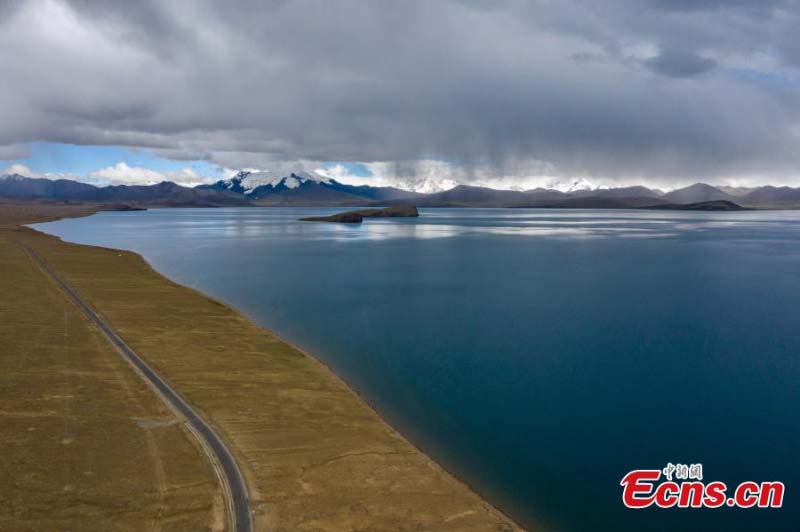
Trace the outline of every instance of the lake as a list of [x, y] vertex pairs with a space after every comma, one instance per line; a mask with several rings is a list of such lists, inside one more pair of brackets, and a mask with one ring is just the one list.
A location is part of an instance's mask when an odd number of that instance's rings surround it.
[[[337, 212], [321, 208], [245, 208], [237, 209], [155, 209], [144, 212], [109, 212], [34, 226], [72, 242], [135, 250], [166, 276], [225, 301], [327, 363], [414, 443], [519, 521], [567, 531], [720, 530], [797, 530], [800, 514], [796, 492], [800, 472], [800, 212], [695, 213], [691, 212], [511, 209], [423, 209], [418, 219], [376, 219], [357, 225], [298, 222], [297, 217]], [[783, 481], [787, 486], [783, 509], [626, 509], [621, 502], [620, 479], [631, 469], [660, 469], [668, 463], [702, 464], [705, 481]]]

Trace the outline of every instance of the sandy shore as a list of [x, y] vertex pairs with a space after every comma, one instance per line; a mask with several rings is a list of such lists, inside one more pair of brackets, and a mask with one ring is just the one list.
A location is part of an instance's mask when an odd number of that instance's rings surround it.
[[[379, 415], [330, 370], [314, 358], [246, 319], [239, 312], [205, 295], [172, 282], [151, 268], [140, 256], [129, 252], [69, 244], [32, 230], [16, 228], [10, 238], [23, 241], [44, 257], [97, 311], [113, 324], [126, 341], [191, 402], [226, 439], [244, 470], [254, 501], [256, 527], [260, 530], [380, 530], [499, 531], [519, 530], [518, 526], [417, 449], [381, 419]], [[12, 225], [91, 213], [91, 208], [76, 207], [7, 216]]]

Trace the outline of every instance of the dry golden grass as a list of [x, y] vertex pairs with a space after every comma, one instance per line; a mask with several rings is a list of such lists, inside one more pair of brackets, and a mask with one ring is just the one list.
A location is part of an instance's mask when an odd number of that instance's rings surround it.
[[413, 530], [481, 532], [518, 530], [517, 526], [404, 440], [323, 365], [252, 323], [230, 308], [199, 293], [169, 281], [150, 268], [138, 255], [109, 249], [71, 245], [30, 230], [16, 231], [16, 237], [32, 247], [114, 326], [128, 344], [191, 402], [218, 430], [238, 459], [249, 482], [258, 531], [409, 531]]
[[[6, 227], [0, 228], [0, 429], [0, 531], [35, 531], [77, 530], [182, 531], [208, 530], [213, 525], [222, 523], [221, 499], [214, 474], [204, 455], [155, 396], [68, 299], [15, 243], [23, 232]], [[7, 223], [13, 215], [0, 205], [0, 214]]]

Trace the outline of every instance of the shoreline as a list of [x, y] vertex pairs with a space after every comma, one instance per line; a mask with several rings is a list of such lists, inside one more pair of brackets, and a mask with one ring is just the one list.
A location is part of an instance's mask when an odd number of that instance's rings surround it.
[[[208, 298], [219, 303], [244, 316], [247, 320], [252, 322], [258, 327], [265, 330], [283, 342], [298, 351], [320, 366], [345, 387], [392, 431], [427, 459], [428, 463], [433, 467], [450, 476], [481, 499], [483, 503], [487, 505], [489, 509], [502, 517], [511, 521], [522, 530], [528, 530], [523, 523], [518, 521], [496, 504], [492, 502], [479, 490], [460, 476], [446, 468], [434, 459], [412, 440], [406, 437], [404, 433], [384, 418], [380, 411], [369, 402], [356, 387], [352, 385], [335, 371], [325, 362], [304, 349], [268, 328], [259, 325], [244, 313], [224, 302], [210, 296], [199, 290], [195, 290]], [[543, 530], [543, 527], [536, 526], [535, 530]]]
[[[509, 522], [509, 526], [501, 530], [512, 530], [514, 526], [521, 530], [527, 530], [523, 524], [517, 521], [472, 485], [436, 461], [397, 428], [386, 420], [381, 414], [361, 393], [358, 388], [352, 385], [324, 361], [267, 327], [259, 325], [255, 319], [228, 303], [212, 296], [200, 290], [183, 285], [163, 274], [154, 267], [140, 254], [129, 250], [82, 244], [66, 241], [57, 236], [31, 226], [40, 223], [54, 222], [66, 218], [90, 217], [100, 210], [89, 211], [59, 216], [44, 220], [26, 222], [18, 225], [39, 235], [56, 240], [67, 245], [116, 253], [120, 252], [134, 256], [143, 263], [150, 273], [165, 282], [185, 290], [190, 291], [235, 315], [299, 353], [345, 388], [349, 394], [372, 414], [384, 428], [400, 439], [423, 457], [427, 465], [439, 473], [448, 477], [477, 498], [485, 510], [500, 520]], [[240, 450], [225, 429], [212, 418], [208, 420], [222, 433], [231, 446], [239, 461], [243, 461]], [[258, 492], [249, 468], [245, 467], [245, 476], [253, 492]], [[533, 529], [542, 529], [538, 525], [532, 524]], [[176, 388], [181, 391], [180, 384]]]
[[[301, 353], [326, 371], [346, 388], [383, 423], [387, 427], [426, 458], [430, 465], [453, 478], [467, 489], [477, 495], [489, 509], [504, 518], [514, 522], [522, 530], [527, 530], [524, 525], [516, 520], [490, 500], [481, 492], [461, 477], [440, 464], [401, 431], [388, 421], [384, 417], [362, 394], [357, 387], [351, 384], [343, 377], [333, 370], [331, 366], [306, 350], [267, 327], [262, 326], [249, 316], [235, 307], [225, 302], [207, 294], [201, 290], [190, 288], [205, 297], [241, 315], [256, 326], [274, 336], [279, 340]], [[175, 282], [159, 272], [143, 259], [151, 268], [155, 272], [171, 282]], [[542, 530], [538, 526], [535, 530]]]

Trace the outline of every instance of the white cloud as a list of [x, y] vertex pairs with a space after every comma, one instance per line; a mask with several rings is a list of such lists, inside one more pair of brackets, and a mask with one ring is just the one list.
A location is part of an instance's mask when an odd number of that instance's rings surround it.
[[159, 172], [143, 167], [133, 167], [129, 166], [124, 162], [120, 162], [115, 165], [99, 169], [88, 174], [88, 177], [100, 181], [106, 181], [115, 184], [151, 184], [160, 182], [165, 180], [164, 175]]
[[362, 163], [372, 175], [362, 176], [351, 174], [345, 166], [338, 165], [317, 171], [342, 183], [358, 185], [389, 186], [426, 193], [449, 189], [461, 184], [502, 189], [527, 190], [552, 183], [556, 174], [552, 165], [539, 161], [530, 161], [512, 164], [501, 170], [491, 164], [475, 165], [466, 165], [431, 159], [423, 159], [418, 161], [392, 162], [381, 161]]
[[229, 179], [234, 177], [241, 172], [249, 172], [253, 173], [268, 172], [268, 169], [252, 167], [234, 168], [223, 167], [219, 169], [223, 179]]
[[65, 179], [81, 181], [81, 177], [75, 175], [70, 173], [43, 173], [37, 172], [22, 164], [14, 163], [0, 171], [0, 175], [18, 174], [25, 177], [36, 178], [42, 178], [54, 180], [61, 179]]
[[171, 181], [186, 186], [192, 186], [213, 181], [209, 178], [199, 176], [193, 169], [186, 167], [176, 171], [171, 171], [163, 173], [155, 170], [143, 167], [133, 167], [124, 162], [120, 162], [115, 165], [99, 169], [88, 174], [88, 178], [99, 183], [109, 183], [115, 185], [125, 184], [130, 185], [147, 185], [154, 184], [164, 181]]
[[3, 175], [17, 174], [28, 177], [39, 177], [41, 176], [35, 173], [28, 167], [24, 165], [20, 164], [12, 164], [4, 169], [0, 174]]
[[396, 186], [396, 180], [390, 176], [371, 170], [373, 174], [369, 176], [353, 175], [346, 166], [338, 164], [325, 168], [319, 168], [315, 169], [316, 173], [335, 180], [341, 183], [349, 184], [358, 186], [363, 185], [378, 186]]
[[627, 176], [570, 174], [549, 163], [530, 159], [505, 165], [501, 168], [488, 164], [469, 165], [439, 160], [426, 159], [418, 161], [407, 161], [400, 163], [380, 161], [361, 163], [372, 175], [364, 176], [352, 175], [344, 165], [337, 165], [317, 171], [342, 183], [357, 185], [389, 186], [426, 193], [446, 190], [460, 184], [485, 187], [501, 190], [529, 190], [537, 188], [560, 189], [568, 190], [578, 182], [587, 182], [594, 188], [609, 188], [642, 185], [667, 191], [691, 185], [701, 180], [716, 186], [742, 186], [749, 187], [770, 184], [776, 186], [800, 187], [800, 176], [767, 176], [763, 174], [748, 174], [706, 177], [670, 177], [656, 179], [645, 176]]

